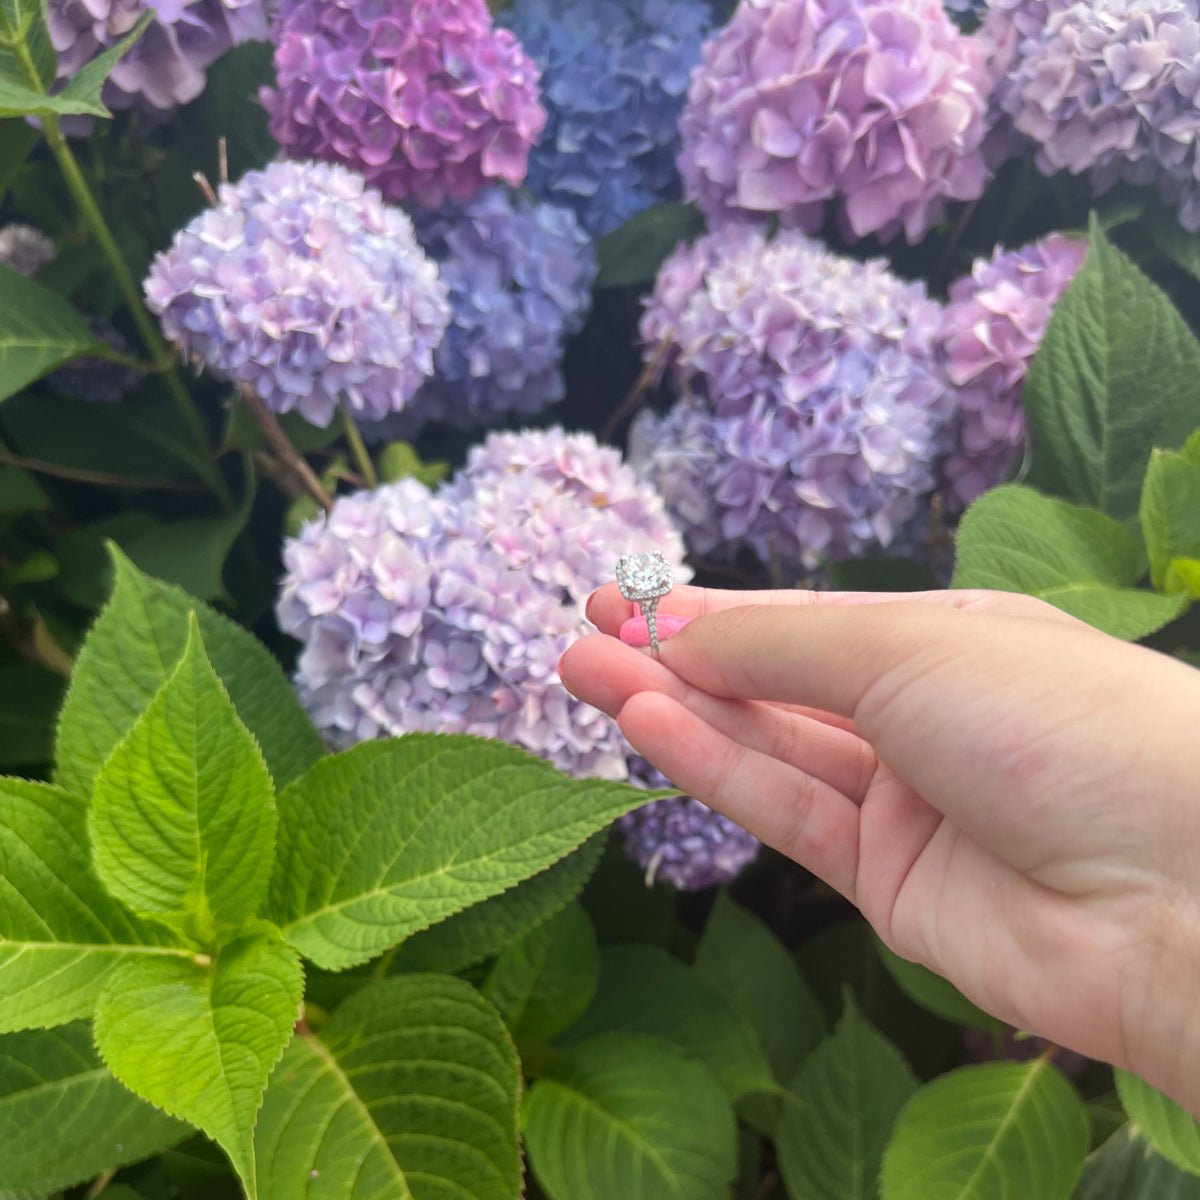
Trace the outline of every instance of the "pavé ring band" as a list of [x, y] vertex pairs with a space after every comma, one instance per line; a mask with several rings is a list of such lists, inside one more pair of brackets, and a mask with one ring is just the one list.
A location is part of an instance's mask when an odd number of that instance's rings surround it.
[[672, 569], [666, 558], [659, 551], [639, 553], [622, 557], [617, 564], [616, 578], [621, 597], [638, 604], [647, 625], [651, 650], [656, 658], [659, 654], [659, 642], [657, 626], [657, 610], [660, 599], [671, 591], [673, 584]]

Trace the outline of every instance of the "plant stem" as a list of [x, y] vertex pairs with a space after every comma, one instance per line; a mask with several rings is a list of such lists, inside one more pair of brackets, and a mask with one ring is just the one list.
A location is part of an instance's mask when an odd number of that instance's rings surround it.
[[333, 499], [319, 478], [292, 443], [273, 412], [269, 409], [260, 397], [249, 388], [242, 388], [240, 394], [263, 433], [272, 452], [297, 478], [303, 485], [306, 492], [328, 512], [333, 506]]
[[348, 409], [343, 405], [341, 409], [342, 423], [352, 455], [367, 487], [372, 490], [378, 487], [379, 481], [375, 466], [354, 420]]
[[[143, 302], [137, 285], [60, 126], [57, 116], [48, 115], [42, 118], [43, 132], [69, 191], [108, 265], [142, 341], [200, 452], [201, 459], [205, 465], [202, 475], [226, 510], [231, 513], [234, 508], [233, 497], [212, 458], [211, 446], [202, 420], [178, 371], [174, 353], [164, 340]], [[26, 73], [36, 80], [36, 70], [30, 60]], [[28, 59], [28, 51], [21, 46], [17, 52]]]

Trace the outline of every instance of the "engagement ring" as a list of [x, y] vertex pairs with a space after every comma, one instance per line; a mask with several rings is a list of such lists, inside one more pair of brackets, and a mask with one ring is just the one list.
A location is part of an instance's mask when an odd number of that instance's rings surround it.
[[671, 565], [659, 551], [639, 553], [622, 557], [617, 564], [616, 577], [620, 593], [625, 599], [638, 604], [647, 625], [651, 650], [656, 658], [659, 654], [659, 643], [657, 625], [657, 612], [659, 599], [671, 591], [673, 584]]

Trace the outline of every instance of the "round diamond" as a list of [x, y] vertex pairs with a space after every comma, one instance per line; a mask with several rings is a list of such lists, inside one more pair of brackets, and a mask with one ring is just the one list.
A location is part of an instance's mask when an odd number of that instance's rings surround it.
[[621, 558], [617, 566], [617, 579], [619, 590], [624, 598], [631, 601], [640, 601], [661, 597], [672, 589], [672, 574], [670, 565], [660, 552], [634, 554]]

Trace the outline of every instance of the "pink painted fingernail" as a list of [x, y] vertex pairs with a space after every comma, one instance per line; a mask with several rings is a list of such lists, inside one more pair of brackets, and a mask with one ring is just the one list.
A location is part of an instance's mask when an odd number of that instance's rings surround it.
[[[639, 616], [626, 620], [619, 629], [619, 637], [622, 642], [636, 648], [649, 647], [649, 632], [645, 619]], [[681, 630], [692, 618], [660, 613], [657, 618], [658, 632], [660, 642], [668, 640]]]

